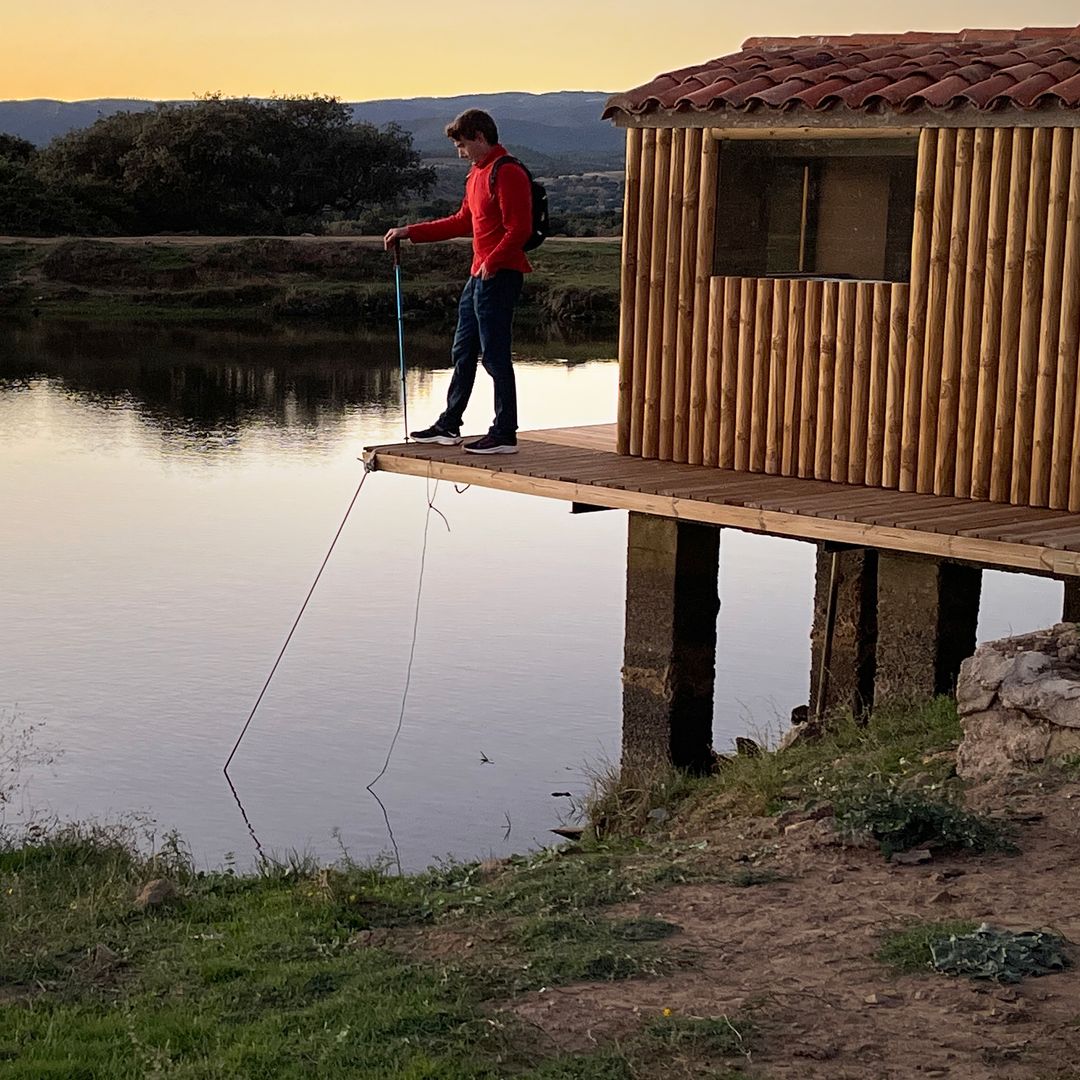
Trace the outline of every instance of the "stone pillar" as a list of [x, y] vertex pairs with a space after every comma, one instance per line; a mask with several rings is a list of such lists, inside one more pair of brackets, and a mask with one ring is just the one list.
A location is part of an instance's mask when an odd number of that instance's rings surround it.
[[1068, 577], [1063, 580], [1064, 590], [1061, 622], [1080, 623], [1080, 578]]
[[861, 548], [843, 548], [820, 543], [817, 549], [813, 624], [811, 634], [810, 717], [818, 716], [818, 698], [821, 685], [822, 657], [828, 629], [827, 619], [834, 555], [837, 569], [836, 596], [833, 611], [833, 629], [824, 690], [823, 713], [845, 708], [858, 716], [869, 710], [873, 700], [877, 627], [877, 550]]
[[925, 699], [954, 690], [961, 662], [974, 653], [981, 587], [981, 569], [929, 557], [881, 552], [878, 561], [878, 633], [875, 699], [878, 703], [891, 699]]
[[707, 771], [712, 765], [712, 731], [718, 608], [719, 528], [633, 512], [629, 514], [623, 706], [622, 766], [647, 770], [668, 765], [699, 772]]

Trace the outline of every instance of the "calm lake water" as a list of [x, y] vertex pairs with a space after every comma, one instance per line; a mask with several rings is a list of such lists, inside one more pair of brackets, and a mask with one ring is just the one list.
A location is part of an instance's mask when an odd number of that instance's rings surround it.
[[[275, 333], [37, 324], [0, 328], [0, 736], [26, 724], [43, 724], [38, 745], [62, 750], [55, 764], [28, 769], [18, 805], [68, 818], [108, 818], [136, 810], [183, 834], [202, 865], [251, 860], [253, 843], [220, 771], [363, 472], [357, 458], [365, 444], [400, 440], [402, 426], [395, 336], [306, 330]], [[381, 768], [397, 723], [406, 673], [429, 492], [451, 527], [432, 514], [415, 662], [403, 729], [380, 792], [406, 867], [420, 867], [439, 857], [501, 854], [547, 843], [569, 800], [552, 792], [582, 792], [587, 767], [618, 759], [626, 517], [621, 511], [571, 516], [563, 503], [444, 484], [428, 489], [420, 478], [370, 476], [302, 623], [230, 771], [263, 848], [334, 856], [340, 839], [355, 858], [373, 857], [390, 846], [383, 813], [364, 787]], [[813, 547], [726, 531], [722, 545], [715, 737], [722, 748], [737, 734], [779, 730], [791, 707], [807, 700]], [[519, 390], [522, 428], [606, 422], [614, 418], [616, 375], [613, 342], [526, 341], [520, 339]], [[1060, 615], [1061, 585], [1018, 575], [987, 574], [980, 639], [1047, 625]], [[417, 426], [438, 415], [449, 378], [446, 334], [409, 330], [408, 417]], [[481, 372], [467, 428], [485, 431], [490, 415], [490, 383]]]

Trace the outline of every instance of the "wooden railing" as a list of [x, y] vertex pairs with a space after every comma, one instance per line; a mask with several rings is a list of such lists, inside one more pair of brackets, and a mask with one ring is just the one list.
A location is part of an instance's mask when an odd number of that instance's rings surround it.
[[910, 284], [712, 277], [718, 145], [708, 130], [628, 130], [621, 323], [618, 442], [620, 452], [670, 460], [1080, 511], [1080, 129], [925, 129], [920, 136]]

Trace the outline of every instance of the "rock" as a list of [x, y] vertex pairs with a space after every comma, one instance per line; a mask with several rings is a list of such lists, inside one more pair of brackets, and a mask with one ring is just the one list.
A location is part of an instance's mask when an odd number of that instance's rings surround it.
[[874, 1006], [895, 1007], [899, 1006], [903, 1004], [903, 999], [899, 996], [875, 992], [865, 996], [863, 1000], [866, 1005]]
[[814, 828], [818, 823], [815, 819], [806, 818], [794, 822], [786, 826], [783, 831], [785, 835], [791, 835], [808, 832]]
[[1049, 629], [983, 644], [962, 666], [956, 696], [965, 735], [957, 751], [956, 772], [965, 779], [979, 780], [1006, 775], [1080, 751], [1080, 632], [1075, 624], [1061, 624]]
[[763, 749], [755, 740], [744, 737], [736, 737], [735, 742], [736, 753], [740, 756], [753, 757], [760, 757], [763, 753]]
[[584, 834], [585, 830], [584, 826], [572, 826], [566, 825], [553, 828], [548, 830], [554, 834], [573, 841], [580, 840]]
[[175, 884], [169, 880], [164, 878], [152, 880], [144, 886], [134, 901], [136, 909], [144, 910], [161, 906], [177, 898], [180, 894]]
[[477, 873], [482, 880], [487, 880], [498, 874], [503, 868], [505, 864], [504, 860], [494, 857], [483, 860], [478, 864]]
[[666, 808], [658, 807], [649, 811], [647, 815], [647, 820], [651, 823], [656, 824], [660, 824], [668, 820], [670, 816], [669, 812]]
[[943, 889], [929, 897], [928, 903], [933, 904], [944, 904], [953, 903], [957, 898], [955, 895], [946, 889]]
[[924, 864], [932, 861], [932, 856], [930, 851], [926, 849], [916, 849], [911, 851], [901, 852], [894, 852], [889, 861], [894, 864], [907, 866]]

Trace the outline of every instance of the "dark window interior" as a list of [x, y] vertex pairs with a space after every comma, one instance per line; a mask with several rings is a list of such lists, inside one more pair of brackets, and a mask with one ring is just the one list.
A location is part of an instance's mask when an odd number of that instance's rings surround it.
[[715, 274], [736, 276], [796, 276], [908, 281], [914, 212], [917, 140], [906, 139], [726, 140], [720, 144]]

